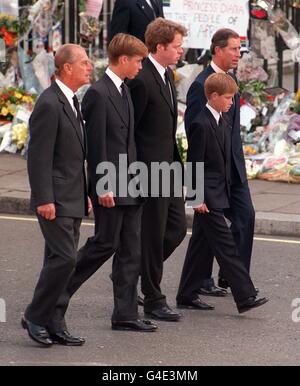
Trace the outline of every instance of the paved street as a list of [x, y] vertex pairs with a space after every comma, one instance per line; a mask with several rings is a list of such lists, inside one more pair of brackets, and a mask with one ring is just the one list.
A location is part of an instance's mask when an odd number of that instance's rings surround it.
[[[26, 333], [20, 326], [20, 320], [25, 306], [30, 300], [42, 262], [43, 241], [34, 217], [23, 217], [22, 221], [7, 215], [0, 215], [0, 297], [6, 301], [7, 323], [0, 323], [0, 365], [151, 365], [300, 365], [300, 324], [292, 321], [292, 300], [299, 297], [299, 276], [300, 262], [299, 257], [300, 239], [289, 239], [282, 237], [267, 239], [256, 235], [252, 272], [255, 283], [261, 290], [261, 295], [270, 297], [270, 302], [265, 306], [241, 316], [237, 313], [231, 295], [224, 299], [205, 299], [216, 306], [216, 310], [207, 312], [184, 310], [184, 319], [178, 323], [169, 323], [159, 322], [159, 332], [149, 334], [111, 331], [110, 318], [112, 307], [112, 285], [108, 276], [111, 271], [111, 260], [81, 288], [73, 299], [67, 318], [71, 332], [85, 337], [87, 341], [83, 347], [71, 347], [55, 346], [49, 349], [40, 348], [30, 341]], [[175, 297], [184, 255], [189, 237], [188, 235], [184, 242], [166, 263], [163, 287], [171, 305], [175, 306]], [[93, 232], [92, 223], [85, 222], [82, 231], [81, 244]], [[300, 310], [294, 314], [300, 316]]]

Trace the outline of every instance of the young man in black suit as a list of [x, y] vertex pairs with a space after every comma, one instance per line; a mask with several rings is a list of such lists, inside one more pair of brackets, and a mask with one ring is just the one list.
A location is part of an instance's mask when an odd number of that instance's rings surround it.
[[[109, 65], [102, 78], [90, 87], [83, 99], [82, 106], [83, 116], [86, 122], [88, 149], [88, 171], [91, 195], [95, 219], [95, 233], [78, 252], [78, 258], [75, 271], [67, 287], [56, 308], [55, 317], [56, 324], [64, 325], [64, 316], [71, 297], [87, 279], [95, 273], [110, 257], [114, 254], [112, 278], [113, 282], [114, 306], [111, 322], [113, 330], [127, 330], [147, 332], [155, 331], [157, 327], [149, 321], [143, 321], [138, 318], [137, 291], [137, 284], [140, 268], [140, 236], [142, 205], [141, 197], [134, 198], [128, 194], [122, 195], [115, 187], [125, 177], [126, 186], [127, 168], [124, 175], [120, 169], [119, 158], [120, 154], [128, 165], [136, 161], [136, 150], [134, 136], [134, 115], [133, 106], [128, 88], [124, 83], [125, 78], [133, 79], [138, 73], [142, 67], [142, 60], [147, 54], [147, 48], [141, 41], [131, 35], [123, 34], [117, 34], [111, 42], [108, 48]], [[107, 175], [112, 185], [106, 191], [104, 186], [101, 192], [99, 185], [106, 175], [104, 170], [109, 162], [114, 168], [116, 180], [114, 185], [114, 171]], [[103, 171], [98, 170], [102, 167]]]
[[113, 12], [109, 27], [109, 42], [118, 33], [127, 33], [137, 37], [144, 42], [145, 40], [145, 32], [148, 25], [150, 23], [157, 17], [164, 17], [163, 10], [162, 0], [116, 0], [114, 5]]
[[[129, 83], [135, 112], [135, 133], [137, 148], [137, 156], [139, 161], [143, 161], [150, 169], [153, 162], [165, 162], [170, 164], [175, 161], [181, 162], [176, 144], [177, 112], [176, 92], [172, 72], [169, 66], [177, 63], [183, 53], [182, 44], [183, 38], [186, 34], [186, 28], [176, 23], [162, 18], [158, 18], [148, 26], [145, 36], [150, 55], [143, 61], [143, 68], [137, 77]], [[186, 225], [184, 204], [183, 197], [169, 197], [149, 197], [144, 205], [142, 219], [142, 252], [141, 283], [142, 291], [145, 296], [144, 301], [144, 312], [152, 318], [169, 321], [177, 321], [182, 316], [176, 311], [171, 309], [168, 305], [160, 287], [163, 271], [163, 261], [167, 259], [182, 241], [186, 233]]]
[[[240, 101], [239, 94], [236, 93], [233, 104], [226, 115], [231, 128], [231, 139], [232, 143], [231, 156], [231, 193], [229, 206], [225, 211], [226, 217], [231, 221], [231, 229], [243, 263], [249, 273], [250, 269], [250, 263], [252, 250], [255, 220], [255, 214], [248, 185], [244, 157], [240, 132]], [[207, 100], [204, 91], [204, 83], [208, 76], [214, 73], [227, 73], [229, 70], [237, 68], [240, 55], [240, 37], [235, 31], [228, 29], [220, 29], [214, 35], [212, 39], [211, 51], [213, 58], [211, 63], [206, 69], [201, 72], [192, 84], [187, 95], [187, 108], [185, 114], [185, 125], [188, 138], [189, 136], [189, 129], [192, 122], [200, 111], [205, 107]], [[211, 296], [225, 296], [228, 285], [226, 278], [220, 270], [218, 283], [220, 288], [216, 287], [212, 277], [213, 261], [214, 257], [212, 251], [208, 249], [205, 253], [210, 256], [200, 268], [198, 282], [199, 294]], [[191, 261], [198, 258], [198, 253], [200, 253], [200, 244], [196, 238], [192, 238], [187, 253]], [[199, 217], [194, 217], [195, 223]], [[235, 80], [235, 76], [230, 74]]]
[[45, 247], [44, 264], [31, 302], [27, 308], [21, 325], [28, 330], [29, 335], [34, 341], [47, 346], [57, 343], [67, 345], [82, 345], [85, 340], [70, 335], [66, 328], [51, 328], [50, 324], [53, 317], [55, 307], [75, 267], [77, 254], [77, 246], [79, 238], [79, 229], [82, 217], [88, 213], [88, 202], [84, 164], [86, 153], [86, 140], [84, 126], [75, 93], [78, 88], [89, 82], [92, 66], [84, 49], [77, 45], [71, 44], [66, 44], [59, 49], [55, 56], [56, 80], [51, 86], [42, 93], [37, 102], [29, 121], [30, 139], [28, 150], [28, 172], [31, 189], [31, 207], [36, 212], [41, 230], [45, 240]]
[[[209, 248], [216, 258], [231, 288], [239, 313], [242, 313], [265, 304], [269, 300], [265, 298], [257, 298], [257, 292], [243, 263], [237, 249], [233, 235], [226, 222], [226, 215], [225, 210], [230, 206], [231, 185], [231, 145], [230, 126], [222, 114], [228, 112], [232, 105], [232, 100], [238, 89], [236, 83], [229, 74], [211, 74], [204, 83], [204, 91], [208, 102], [189, 127], [188, 152], [187, 161], [192, 163], [193, 168], [199, 162], [204, 162], [204, 202], [194, 207], [196, 221], [193, 227], [193, 237], [197, 239], [199, 244], [199, 252], [197, 258], [191, 263], [188, 255], [184, 264], [177, 299], [178, 308], [198, 308], [198, 302], [199, 298], [197, 280], [200, 269], [207, 258], [206, 252]], [[203, 182], [195, 180], [194, 185]]]

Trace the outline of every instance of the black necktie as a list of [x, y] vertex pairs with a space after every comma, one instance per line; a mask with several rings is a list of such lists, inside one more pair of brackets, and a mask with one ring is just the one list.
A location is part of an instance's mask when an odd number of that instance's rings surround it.
[[165, 82], [167, 90], [167, 93], [170, 99], [171, 103], [172, 106], [174, 107], [173, 95], [172, 94], [171, 82], [169, 74], [167, 69], [166, 68], [164, 76], [165, 78]]
[[128, 118], [129, 118], [129, 105], [127, 96], [127, 92], [126, 87], [127, 87], [124, 83], [124, 81], [121, 85], [122, 94], [121, 94], [122, 96], [124, 111]]
[[74, 95], [73, 98], [73, 102], [76, 112], [76, 117], [80, 127], [81, 131], [82, 138], [84, 141], [84, 136], [83, 129], [84, 125], [83, 120], [80, 109], [78, 100], [76, 95]]
[[152, 6], [154, 13], [156, 17], [159, 17], [159, 6], [157, 1], [159, 0], [150, 0], [150, 2]]
[[225, 123], [223, 118], [224, 117], [220, 116], [217, 130], [218, 136], [224, 150], [225, 144], [225, 140], [224, 123]]

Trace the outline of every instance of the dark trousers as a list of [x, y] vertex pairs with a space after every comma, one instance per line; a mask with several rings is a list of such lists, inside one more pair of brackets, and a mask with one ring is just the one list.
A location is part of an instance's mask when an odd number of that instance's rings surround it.
[[141, 277], [141, 286], [144, 297], [144, 310], [148, 312], [166, 305], [166, 297], [162, 294], [160, 286], [163, 273], [163, 263], [173, 252], [183, 240], [186, 234], [186, 222], [183, 198], [148, 198], [143, 208], [142, 221], [142, 254]]
[[[248, 272], [250, 272], [250, 265], [252, 252], [255, 221], [255, 213], [248, 185], [248, 181], [241, 183], [234, 183], [231, 187], [230, 208], [224, 210], [224, 215], [231, 223], [231, 230], [242, 261]], [[192, 244], [188, 251], [190, 253], [197, 259], [198, 253], [206, 253], [207, 258], [203, 265], [200, 268], [198, 283], [198, 287], [208, 287], [214, 285], [214, 281], [212, 277], [214, 255], [208, 245], [206, 246], [207, 250], [203, 251], [203, 245], [200, 246], [198, 239], [192, 237]], [[198, 222], [198, 217], [194, 215], [194, 222]], [[221, 269], [219, 276], [224, 277]]]
[[64, 316], [70, 300], [72, 296], [88, 278], [92, 276], [114, 253], [114, 258], [112, 276], [113, 280], [114, 302], [114, 308], [112, 316], [112, 320], [118, 321], [125, 320], [135, 320], [138, 318], [137, 301], [137, 284], [140, 268], [140, 259], [141, 255], [140, 242], [141, 217], [142, 209], [141, 205], [122, 205], [111, 208], [105, 208], [96, 204], [94, 207], [95, 223], [95, 235], [89, 238], [84, 246], [79, 250], [77, 262], [75, 271], [70, 280], [65, 291], [58, 301], [54, 316], [51, 322], [51, 329], [59, 329], [65, 326]]
[[206, 252], [209, 248], [213, 253], [221, 269], [229, 283], [235, 301], [239, 303], [256, 294], [255, 289], [248, 272], [239, 255], [233, 235], [226, 222], [223, 210], [210, 209], [210, 213], [203, 214], [195, 213], [196, 222], [194, 222], [192, 237], [188, 248], [188, 252], [192, 246], [193, 242], [193, 238], [198, 240], [199, 252], [196, 259], [192, 258], [192, 254], [187, 253], [182, 272], [177, 298], [178, 303], [188, 301], [197, 297], [197, 291], [199, 287], [199, 273], [206, 262], [207, 257]]
[[66, 284], [74, 271], [76, 263], [78, 242], [79, 238], [79, 230], [82, 219], [77, 219], [65, 217], [58, 217], [52, 221], [47, 220], [38, 215], [39, 224], [45, 240], [45, 245], [44, 262], [37, 285], [35, 289], [32, 301], [27, 308], [25, 312], [25, 316], [29, 321], [42, 326], [47, 326], [48, 322], [52, 319], [53, 315], [58, 299], [65, 290]]

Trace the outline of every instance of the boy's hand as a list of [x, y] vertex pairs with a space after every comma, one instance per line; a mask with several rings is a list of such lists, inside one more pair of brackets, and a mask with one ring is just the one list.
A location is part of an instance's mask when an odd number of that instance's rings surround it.
[[202, 214], [207, 213], [209, 213], [210, 212], [207, 207], [206, 204], [202, 203], [204, 204], [202, 204], [197, 207], [193, 208], [195, 212]]
[[107, 208], [111, 208], [115, 206], [114, 195], [113, 197], [113, 192], [108, 192], [107, 194], [100, 196], [98, 196], [98, 200], [99, 204]]

